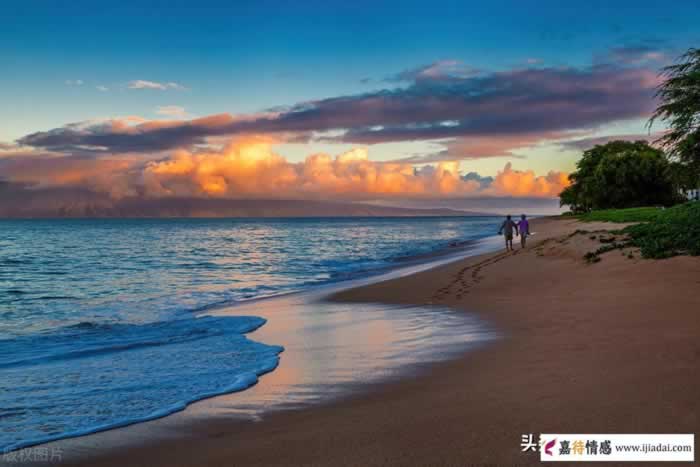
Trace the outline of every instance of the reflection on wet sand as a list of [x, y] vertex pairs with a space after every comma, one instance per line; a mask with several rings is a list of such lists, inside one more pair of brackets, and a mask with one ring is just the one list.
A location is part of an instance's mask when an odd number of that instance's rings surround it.
[[446, 359], [472, 346], [494, 337], [495, 333], [474, 317], [442, 307], [387, 305], [375, 303], [337, 303], [325, 301], [328, 290], [316, 293], [294, 294], [221, 310], [214, 314], [255, 315], [268, 319], [267, 324], [248, 336], [253, 340], [285, 346], [279, 366], [276, 370], [262, 377], [260, 383], [246, 391], [222, 396], [195, 404], [188, 411], [195, 416], [209, 416], [224, 413], [256, 418], [267, 410], [292, 408], [344, 394], [354, 387], [395, 377], [414, 368], [415, 364]]

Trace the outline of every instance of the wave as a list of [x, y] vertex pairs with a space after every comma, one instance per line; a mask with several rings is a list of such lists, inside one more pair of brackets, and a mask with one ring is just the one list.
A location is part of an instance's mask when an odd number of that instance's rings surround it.
[[24, 365], [24, 366], [60, 360], [78, 359], [113, 352], [125, 351], [142, 347], [159, 346], [204, 339], [229, 332], [240, 334], [250, 333], [264, 324], [267, 320], [257, 317], [243, 317], [230, 324], [211, 326], [214, 317], [204, 317], [197, 319], [186, 319], [140, 325], [130, 324], [86, 322], [77, 323], [49, 333], [22, 336], [12, 339], [0, 340], [0, 348], [12, 348], [11, 354], [0, 354], [0, 369]]
[[[256, 372], [246, 373], [235, 378], [233, 383], [218, 390], [194, 394], [188, 398], [139, 417], [125, 418], [119, 419], [112, 422], [91, 426], [85, 428], [14, 443], [4, 446], [0, 443], [0, 451], [6, 454], [12, 451], [63, 439], [78, 437], [144, 422], [164, 417], [183, 410], [189, 405], [198, 401], [221, 395], [242, 391], [256, 384], [261, 376], [274, 370], [279, 365], [279, 358], [268, 361], [261, 365]], [[4, 413], [0, 418], [17, 416], [21, 411]]]
[[5, 293], [11, 295], [24, 295], [28, 293], [28, 292], [18, 289], [9, 289], [4, 292]]
[[14, 427], [11, 432], [0, 431], [0, 451], [8, 451], [63, 438], [82, 435], [161, 417], [183, 409], [192, 402], [213, 396], [242, 390], [256, 383], [259, 376], [272, 370], [277, 366], [282, 347], [255, 342], [244, 336], [266, 323], [264, 319], [250, 316], [222, 317], [209, 316], [165, 322], [130, 324], [83, 322], [49, 332], [0, 341], [0, 367], [3, 376], [0, 382], [0, 406], [4, 407], [3, 422]]

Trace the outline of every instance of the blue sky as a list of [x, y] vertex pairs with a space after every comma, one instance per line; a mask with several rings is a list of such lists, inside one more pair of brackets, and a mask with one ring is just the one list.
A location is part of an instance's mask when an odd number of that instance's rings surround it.
[[[571, 79], [569, 86], [578, 86], [579, 76], [552, 76], [562, 68], [588, 73], [595, 64], [655, 72], [686, 48], [700, 45], [700, 1], [685, 1], [491, 2], [240, 1], [236, 2], [130, 1], [99, 3], [84, 1], [10, 1], [3, 2], [0, 24], [0, 54], [3, 72], [0, 76], [0, 141], [7, 145], [30, 134], [60, 128], [71, 123], [132, 116], [148, 119], [178, 118], [186, 120], [223, 113], [252, 116], [269, 109], [300, 110], [307, 102], [346, 97], [359, 101], [367, 95], [377, 98], [383, 92], [402, 89], [432, 98], [419, 74], [408, 80], [395, 80], [400, 73], [423, 68], [440, 75], [439, 93], [450, 92], [451, 78], [470, 90], [497, 79], [497, 73], [516, 73], [519, 69], [550, 70], [542, 79]], [[587, 131], [577, 137], [643, 134], [647, 108], [606, 113], [597, 119], [548, 128], [542, 125], [529, 134], [547, 137], [514, 141], [511, 146], [480, 155], [477, 149], [459, 155], [459, 143], [471, 144], [470, 138], [509, 138], [507, 118], [499, 124], [506, 130], [475, 133], [475, 129], [440, 137], [405, 137], [368, 142], [367, 138], [285, 138], [274, 146], [290, 161], [302, 161], [308, 154], [321, 151], [335, 154], [363, 145], [374, 160], [383, 161], [423, 155], [426, 160], [437, 160], [432, 154], [449, 147], [449, 157], [462, 159], [462, 169], [493, 177], [507, 162], [540, 173], [550, 170], [571, 171], [579, 152], [552, 142], [563, 139], [561, 131]], [[70, 156], [70, 148], [37, 144], [33, 149], [57, 151]], [[392, 122], [404, 131], [415, 126], [410, 121]], [[305, 128], [305, 132], [347, 129], [331, 127]], [[537, 86], [538, 75], [519, 76]], [[361, 121], [356, 129], [383, 126]], [[605, 76], [592, 73], [581, 79], [602, 80]], [[472, 83], [471, 73], [485, 79]], [[133, 85], [138, 81], [151, 83], [151, 87]], [[448, 126], [453, 118], [437, 118]], [[478, 120], [481, 114], [468, 114], [469, 119]]]
[[[685, 1], [665, 2], [624, 1], [562, 2], [444, 2], [347, 2], [321, 1], [299, 2], [124, 1], [100, 3], [86, 2], [9, 1], [3, 3], [0, 51], [6, 71], [0, 78], [0, 97], [6, 104], [2, 116], [12, 129], [3, 129], [1, 137], [9, 138], [37, 129], [98, 116], [151, 113], [156, 105], [181, 105], [198, 115], [225, 112], [252, 112], [273, 106], [372, 89], [379, 83], [361, 84], [363, 77], [377, 80], [402, 70], [443, 59], [458, 59], [477, 68], [500, 69], [521, 65], [527, 58], [538, 58], [552, 65], [586, 65], [593, 56], [615, 46], [644, 44], [683, 49], [699, 39], [700, 2]], [[100, 85], [114, 87], [134, 79], [181, 82], [190, 89], [177, 95], [112, 93], [103, 96], [94, 86]], [[65, 80], [84, 80], [84, 88], [66, 90]], [[22, 112], [21, 122], [13, 123], [18, 107]], [[32, 108], [40, 102], [41, 111]]]

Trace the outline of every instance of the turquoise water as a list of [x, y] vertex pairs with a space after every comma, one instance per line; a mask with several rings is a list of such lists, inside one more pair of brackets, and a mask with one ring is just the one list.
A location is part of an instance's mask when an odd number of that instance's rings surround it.
[[466, 247], [470, 242], [493, 234], [499, 225], [496, 217], [469, 218], [349, 219], [277, 219], [255, 220], [221, 219], [147, 220], [0, 220], [0, 451], [154, 418], [179, 410], [194, 400], [247, 388], [276, 367], [283, 349], [274, 342], [259, 343], [245, 336], [266, 322], [257, 316], [201, 316], [202, 312], [251, 299], [307, 289], [312, 286], [378, 273], [424, 255]]

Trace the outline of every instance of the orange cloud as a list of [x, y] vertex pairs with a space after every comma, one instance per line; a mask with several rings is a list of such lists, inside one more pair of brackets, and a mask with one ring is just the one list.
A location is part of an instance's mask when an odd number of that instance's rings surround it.
[[140, 193], [134, 181], [133, 170], [142, 164], [142, 159], [133, 157], [124, 156], [112, 159], [77, 158], [47, 155], [32, 156], [20, 153], [14, 157], [0, 158], [0, 181], [8, 181], [31, 185], [37, 188], [55, 187], [60, 186], [80, 187], [95, 191], [107, 193], [116, 198], [128, 196], [136, 196]]
[[[272, 150], [277, 141], [268, 137], [249, 136], [235, 139], [222, 149], [198, 152], [178, 150], [163, 159], [149, 161], [135, 155], [106, 158], [49, 156], [39, 157], [26, 156], [0, 159], [0, 172], [7, 174], [7, 180], [32, 184], [42, 187], [56, 186], [85, 188], [96, 192], [107, 193], [113, 198], [136, 197], [208, 197], [238, 199], [318, 199], [359, 200], [401, 198], [452, 198], [486, 196], [555, 197], [568, 183], [567, 174], [553, 171], [544, 176], [537, 176], [532, 170], [522, 171], [514, 170], [510, 163], [491, 181], [487, 178], [462, 176], [459, 161], [442, 161], [418, 168], [412, 163], [403, 161], [381, 162], [369, 160], [366, 148], [356, 148], [336, 156], [322, 153], [312, 154], [300, 162], [292, 162]], [[125, 132], [131, 129], [128, 122], [119, 122]]]
[[568, 174], [561, 172], [551, 171], [545, 176], [536, 176], [532, 170], [521, 171], [512, 169], [510, 161], [505, 166], [503, 171], [499, 171], [491, 185], [487, 191], [497, 195], [508, 195], [518, 197], [528, 196], [535, 197], [557, 197], [561, 191], [569, 185]]
[[169, 159], [149, 163], [145, 168], [143, 174], [145, 193], [151, 196], [213, 196], [239, 198], [316, 198], [329, 196], [336, 198], [363, 198], [383, 196], [444, 196], [467, 195], [475, 193], [480, 187], [477, 182], [461, 180], [458, 162], [444, 162], [418, 170], [408, 163], [377, 162], [369, 160], [366, 149], [357, 148], [334, 157], [324, 153], [310, 155], [301, 163], [292, 163], [272, 150], [273, 139], [259, 137], [247, 137], [231, 143], [220, 152], [193, 153], [183, 150], [178, 151]]

